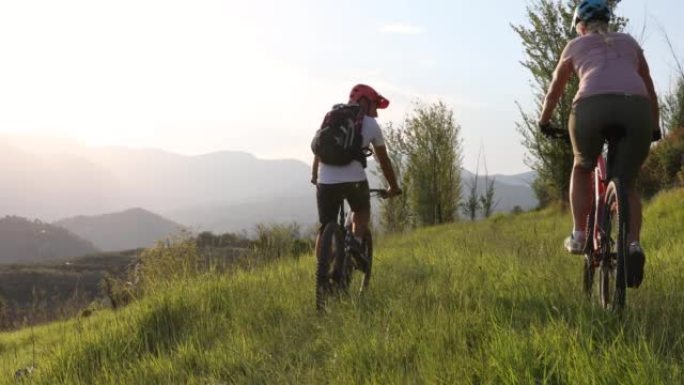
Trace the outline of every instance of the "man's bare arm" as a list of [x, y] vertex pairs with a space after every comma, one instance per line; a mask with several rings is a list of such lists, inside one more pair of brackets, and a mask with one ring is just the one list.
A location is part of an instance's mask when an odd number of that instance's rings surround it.
[[374, 146], [374, 151], [379, 162], [384, 176], [389, 184], [389, 191], [390, 195], [397, 195], [401, 191], [398, 185], [394, 171], [390, 160], [387, 151], [386, 146]]

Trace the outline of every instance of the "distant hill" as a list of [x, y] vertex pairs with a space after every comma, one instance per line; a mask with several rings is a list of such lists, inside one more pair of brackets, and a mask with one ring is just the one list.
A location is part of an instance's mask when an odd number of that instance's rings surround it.
[[223, 233], [227, 232], [238, 233], [244, 230], [251, 231], [258, 224], [290, 223], [295, 222], [306, 228], [315, 224], [318, 220], [317, 215], [315, 189], [311, 186], [309, 195], [291, 196], [286, 196], [270, 199], [258, 200], [237, 204], [195, 206], [166, 213], [169, 218], [188, 225], [195, 231], [211, 231], [217, 233]]
[[[527, 172], [522, 174], [510, 175], [494, 175], [490, 176], [494, 181], [495, 199], [496, 205], [494, 209], [495, 212], [510, 212], [514, 207], [518, 206], [524, 210], [529, 210], [538, 206], [538, 201], [531, 187], [532, 182], [536, 176], [536, 172]], [[475, 178], [475, 174], [462, 168], [462, 197], [466, 197], [470, 185]], [[485, 183], [483, 175], [479, 175], [478, 178], [477, 188], [478, 194], [482, 194], [486, 189]]]
[[80, 238], [66, 229], [38, 221], [31, 221], [24, 218], [13, 216], [6, 216], [0, 220], [0, 263], [22, 263], [43, 262], [95, 253], [100, 251], [92, 243]]
[[[119, 147], [91, 148], [70, 144], [51, 150], [32, 141], [19, 145], [11, 141], [4, 142], [0, 134], [0, 215], [16, 215], [53, 221], [78, 215], [97, 216], [103, 213], [118, 212], [131, 207], [143, 207], [179, 223], [198, 229], [218, 232], [251, 229], [258, 223], [295, 221], [305, 226], [316, 223], [315, 190], [310, 183], [310, 165], [298, 160], [286, 159], [275, 160], [261, 159], [245, 152], [225, 151], [196, 156], [186, 156], [153, 149], [134, 149]], [[529, 185], [534, 176], [533, 172], [516, 175], [496, 175], [496, 211], [509, 211], [517, 205], [526, 210], [537, 206], [537, 201]], [[371, 160], [368, 168], [372, 186], [377, 186], [381, 183], [371, 173], [377, 168]], [[74, 230], [90, 239], [91, 235], [79, 228]], [[464, 170], [462, 179], [466, 182], [471, 174]], [[120, 242], [105, 248], [122, 247]], [[93, 240], [97, 246], [101, 244], [99, 240]], [[125, 244], [139, 246], [139, 242]]]
[[169, 236], [179, 233], [184, 227], [145, 209], [135, 208], [121, 212], [92, 216], [79, 216], [58, 221], [54, 223], [91, 242], [103, 251], [113, 251], [128, 250], [153, 246], [157, 241], [162, 240]]
[[132, 207], [141, 207], [160, 213], [208, 205], [237, 205], [248, 202], [273, 200], [288, 196], [306, 195], [312, 190], [309, 181], [310, 167], [301, 161], [284, 159], [280, 160], [259, 159], [245, 152], [225, 151], [196, 156], [186, 156], [153, 149], [134, 149], [119, 147], [91, 148], [83, 147], [70, 147], [61, 152], [33, 151], [29, 145], [19, 146], [3, 141], [0, 134], [0, 215], [16, 215], [53, 221], [78, 215], [98, 215], [102, 213], [117, 212]]
[[[510, 212], [514, 207], [518, 206], [524, 210], [529, 210], [538, 206], [538, 201], [531, 187], [531, 183], [535, 178], [537, 174], [533, 171], [511, 175], [490, 175], [490, 178], [494, 178], [495, 201], [496, 205], [493, 212]], [[467, 169], [461, 168], [461, 196], [465, 197], [468, 192], [468, 187], [475, 178], [475, 174]], [[478, 178], [477, 188], [478, 194], [482, 194], [486, 188], [483, 175], [479, 175]], [[370, 185], [381, 186], [382, 184], [379, 177], [370, 172], [368, 173]], [[375, 170], [376, 166], [371, 162], [368, 170]]]

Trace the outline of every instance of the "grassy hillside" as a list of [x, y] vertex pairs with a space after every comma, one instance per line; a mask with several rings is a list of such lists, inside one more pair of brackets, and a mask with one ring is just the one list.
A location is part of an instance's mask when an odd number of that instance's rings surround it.
[[157, 292], [120, 312], [99, 312], [91, 317], [0, 335], [0, 384], [13, 384], [15, 371], [35, 364], [37, 368], [29, 378], [33, 384], [160, 384], [305, 383], [434, 384], [677, 384], [683, 382], [684, 337], [683, 264], [684, 189], [661, 196], [647, 210], [643, 243], [649, 255], [644, 286], [628, 293], [628, 310], [622, 318], [607, 313], [585, 300], [580, 292], [580, 258], [563, 253], [560, 242], [569, 229], [569, 215], [551, 211], [432, 228], [379, 242], [371, 291], [362, 299], [356, 296], [332, 304], [326, 314], [316, 314], [313, 299], [314, 257], [280, 261], [268, 266], [224, 276], [211, 276], [157, 287]]
[[30, 220], [15, 216], [6, 216], [0, 219], [0, 264], [13, 263], [23, 263], [44, 262], [95, 253], [99, 251], [93, 244], [81, 238], [64, 228], [44, 223], [38, 220]]

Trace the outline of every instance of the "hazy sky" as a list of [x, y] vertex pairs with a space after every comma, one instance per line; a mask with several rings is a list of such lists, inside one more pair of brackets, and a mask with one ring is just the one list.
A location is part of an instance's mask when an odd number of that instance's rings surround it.
[[[514, 101], [530, 105], [529, 75], [518, 63], [523, 57], [521, 44], [509, 24], [525, 23], [525, 0], [472, 1], [454, 0], [396, 1], [255, 0], [250, 1], [216, 0], [122, 0], [0, 1], [0, 133], [28, 133], [73, 138], [88, 144], [162, 148], [176, 153], [195, 154], [219, 150], [244, 150], [265, 158], [289, 157], [310, 161], [309, 142], [328, 106], [346, 100], [350, 86], [361, 81], [372, 85], [392, 101], [389, 109], [381, 112], [381, 122], [401, 122], [415, 100], [443, 100], [452, 107], [463, 130], [466, 168], [473, 169], [480, 146], [484, 146], [490, 172], [513, 173], [527, 170], [514, 124], [519, 117]], [[662, 29], [666, 29], [679, 55], [684, 57], [684, 2], [677, 0], [622, 0], [617, 13], [632, 19], [629, 30], [640, 36], [643, 25], [647, 28], [642, 40], [659, 92], [669, 89], [676, 68], [664, 40]]]

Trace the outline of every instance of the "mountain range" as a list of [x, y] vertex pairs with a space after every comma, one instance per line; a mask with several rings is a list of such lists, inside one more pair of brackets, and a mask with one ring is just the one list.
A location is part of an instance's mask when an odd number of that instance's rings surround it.
[[183, 230], [183, 226], [166, 219], [158, 215], [143, 209], [137, 208], [120, 212], [94, 216], [78, 216], [61, 220], [53, 224], [66, 229], [80, 237], [93, 243], [96, 247], [105, 252], [127, 250], [150, 247], [159, 241], [177, 235]]
[[[295, 221], [305, 226], [316, 222], [315, 189], [310, 183], [310, 166], [299, 160], [265, 160], [244, 152], [225, 151], [196, 156], [186, 156], [153, 149], [135, 149], [120, 147], [93, 148], [70, 143], [55, 147], [43, 145], [30, 140], [0, 136], [0, 206], [0, 215], [16, 215], [70, 226], [76, 234], [86, 235], [87, 218], [74, 219], [75, 216], [98, 216], [104, 213], [123, 212], [133, 207], [141, 207], [168, 219], [156, 236], [179, 224], [198, 231], [235, 232], [252, 228], [258, 223]], [[534, 175], [526, 173], [512, 176], [497, 176], [495, 186], [499, 211], [509, 211], [515, 206], [527, 209], [537, 206], [536, 200], [527, 183]], [[120, 240], [110, 242], [96, 236], [90, 240], [106, 250], [124, 245]], [[463, 178], [466, 183], [471, 174], [464, 170]]]

